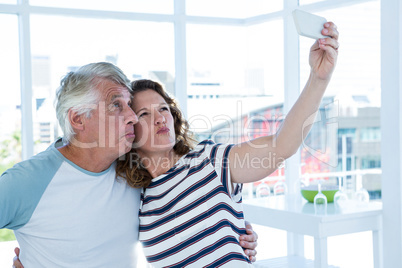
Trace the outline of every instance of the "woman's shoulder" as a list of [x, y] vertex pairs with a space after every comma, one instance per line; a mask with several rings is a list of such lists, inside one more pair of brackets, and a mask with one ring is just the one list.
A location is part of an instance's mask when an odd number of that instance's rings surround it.
[[195, 152], [207, 149], [207, 148], [211, 148], [218, 145], [217, 143], [212, 140], [208, 139], [207, 139], [200, 142], [195, 146], [193, 150], [190, 151], [190, 153], [193, 152]]
[[208, 139], [206, 139], [197, 144], [194, 148], [194, 149], [189, 152], [186, 156], [186, 158], [191, 158], [198, 157], [202, 155], [206, 155], [211, 156], [212, 153], [214, 155], [217, 150], [226, 150], [226, 148], [230, 148], [233, 144], [216, 143], [215, 141]]
[[198, 143], [195, 148], [199, 147], [203, 147], [216, 145], [216, 144], [213, 140], [207, 139], [205, 140], [204, 140]]

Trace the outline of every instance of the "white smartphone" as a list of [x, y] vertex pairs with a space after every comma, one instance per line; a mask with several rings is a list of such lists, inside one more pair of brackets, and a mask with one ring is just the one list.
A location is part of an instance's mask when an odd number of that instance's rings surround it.
[[297, 9], [292, 12], [295, 25], [299, 35], [300, 35], [315, 39], [326, 38], [326, 36], [322, 35], [321, 32], [324, 27], [324, 23], [328, 21], [323, 17], [318, 16], [298, 9]]

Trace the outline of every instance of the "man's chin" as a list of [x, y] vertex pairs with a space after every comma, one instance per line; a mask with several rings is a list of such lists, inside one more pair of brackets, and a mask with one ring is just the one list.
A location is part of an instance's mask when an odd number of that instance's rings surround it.
[[121, 147], [119, 148], [118, 157], [120, 157], [130, 152], [132, 147], [130, 146], [123, 146], [125, 147]]

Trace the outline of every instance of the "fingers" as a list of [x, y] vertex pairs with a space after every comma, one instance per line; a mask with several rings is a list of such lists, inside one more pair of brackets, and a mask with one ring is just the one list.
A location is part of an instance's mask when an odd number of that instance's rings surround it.
[[257, 251], [255, 250], [245, 250], [245, 253], [248, 257], [251, 262], [255, 262], [256, 261], [256, 257]]
[[258, 245], [258, 242], [256, 241], [248, 242], [250, 241], [241, 240], [240, 243], [240, 245], [244, 248], [248, 250], [255, 250]]
[[16, 255], [13, 259], [13, 266], [11, 267], [16, 268], [24, 268], [22, 264], [19, 259], [20, 250], [17, 246], [14, 250], [14, 251]]
[[13, 261], [13, 266], [11, 267], [16, 268], [24, 268], [23, 266], [17, 257], [15, 257]]
[[16, 257], [19, 257], [20, 251], [20, 250], [17, 246], [14, 250], [14, 251], [16, 255]]
[[255, 232], [254, 231], [251, 224], [247, 221], [245, 221], [246, 233], [248, 234], [243, 238], [245, 238], [244, 240], [251, 242], [256, 242], [258, 239], [258, 234]]
[[245, 253], [249, 258], [251, 262], [255, 262], [256, 260], [256, 256], [257, 252], [255, 249], [258, 245], [257, 241], [258, 237], [257, 233], [254, 232], [250, 223], [246, 221], [245, 223], [246, 229], [246, 234], [240, 236], [240, 245], [245, 249], [244, 251]]
[[[245, 249], [244, 251], [245, 253], [249, 258], [251, 262], [255, 262], [256, 261], [256, 257], [257, 251], [254, 249], [256, 248], [258, 244], [256, 240], [254, 240], [255, 236], [251, 235], [242, 235], [240, 241], [240, 245]], [[253, 236], [253, 238], [250, 237]]]
[[324, 27], [321, 33], [324, 35], [329, 36], [334, 39], [337, 40], [338, 40], [339, 36], [339, 31], [338, 33], [337, 26], [332, 22], [326, 22], [324, 25]]
[[331, 37], [319, 39], [318, 42], [320, 48], [328, 51], [329, 49], [333, 49], [334, 51], [338, 51], [339, 45], [338, 39], [339, 37], [339, 33], [337, 29], [337, 26], [332, 22], [328, 22], [324, 24], [324, 29], [322, 30], [322, 34]]
[[240, 242], [241, 246], [247, 249], [255, 249], [257, 245], [257, 241], [258, 237], [257, 233], [253, 231], [252, 227], [250, 223], [246, 221], [245, 223], [246, 227], [246, 234], [240, 236]]

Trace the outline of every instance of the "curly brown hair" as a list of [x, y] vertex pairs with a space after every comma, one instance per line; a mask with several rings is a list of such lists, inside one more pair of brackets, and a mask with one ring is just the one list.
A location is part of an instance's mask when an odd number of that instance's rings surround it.
[[[131, 87], [133, 92], [133, 98], [135, 94], [147, 90], [153, 90], [163, 97], [163, 98], [169, 106], [172, 115], [174, 119], [174, 126], [176, 139], [176, 143], [173, 148], [174, 151], [177, 155], [182, 156], [186, 154], [193, 149], [197, 142], [194, 138], [193, 134], [189, 129], [189, 124], [185, 119], [176, 101], [170, 97], [160, 84], [154, 81], [145, 79], [136, 80], [131, 83]], [[148, 186], [153, 178], [150, 174], [144, 167], [138, 154], [134, 148], [124, 156], [117, 161], [116, 171], [117, 175], [126, 179], [128, 184], [132, 187], [137, 188], [144, 188]]]

